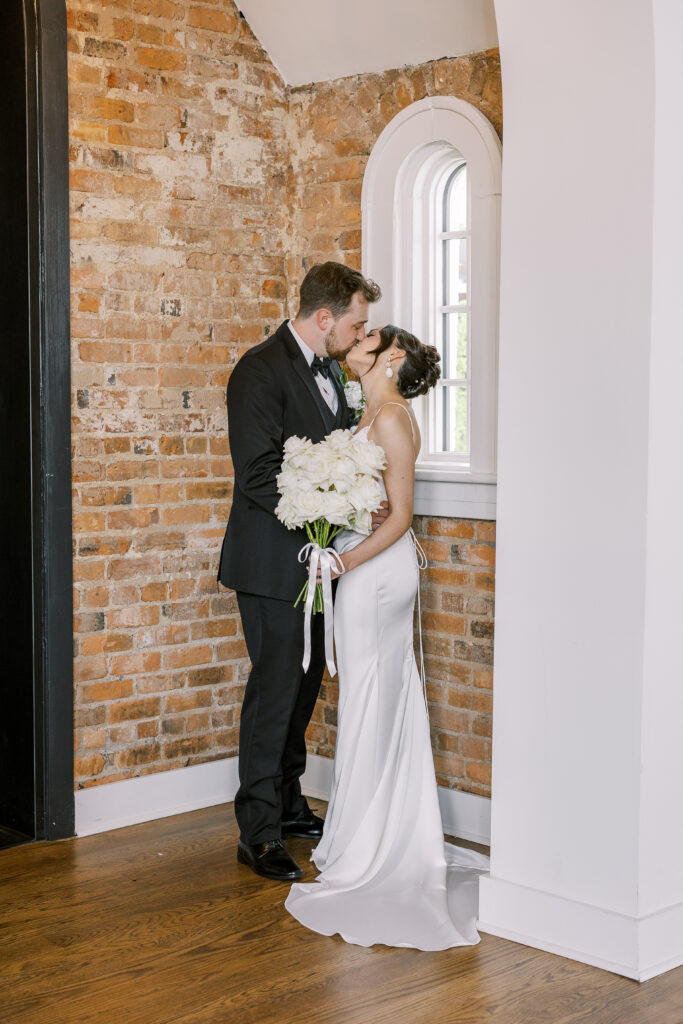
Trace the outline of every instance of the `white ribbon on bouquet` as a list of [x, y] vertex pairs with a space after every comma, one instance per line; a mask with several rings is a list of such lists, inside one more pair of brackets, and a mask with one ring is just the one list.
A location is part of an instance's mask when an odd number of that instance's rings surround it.
[[341, 576], [346, 570], [339, 554], [332, 548], [321, 548], [316, 542], [309, 542], [299, 551], [298, 560], [302, 563], [309, 559], [308, 588], [305, 607], [303, 669], [307, 671], [310, 663], [311, 653], [311, 628], [312, 612], [317, 582], [318, 568], [320, 567], [322, 582], [326, 664], [332, 678], [336, 673], [336, 666], [334, 660], [333, 631], [333, 610], [331, 569], [334, 568]]

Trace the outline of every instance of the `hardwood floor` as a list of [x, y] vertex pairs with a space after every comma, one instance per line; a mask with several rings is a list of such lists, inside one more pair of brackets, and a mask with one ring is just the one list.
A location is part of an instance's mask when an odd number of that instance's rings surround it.
[[[296, 1024], [589, 1024], [683, 1024], [683, 967], [642, 984], [484, 933], [480, 944], [437, 953], [382, 947], [362, 948], [306, 931], [282, 908], [288, 886], [259, 879], [235, 860], [236, 829], [231, 805], [223, 805], [87, 838], [23, 846], [0, 852], [0, 1020], [5, 1024]], [[291, 840], [291, 850], [314, 878], [306, 840]]]

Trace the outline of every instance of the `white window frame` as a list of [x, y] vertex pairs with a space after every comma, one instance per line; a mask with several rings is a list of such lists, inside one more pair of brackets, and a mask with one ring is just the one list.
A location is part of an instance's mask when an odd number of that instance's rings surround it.
[[[493, 126], [474, 106], [454, 97], [429, 97], [406, 107], [385, 127], [372, 150], [365, 173], [362, 192], [363, 272], [380, 283], [384, 295], [372, 310], [373, 324], [392, 322], [409, 329], [430, 344], [434, 344], [434, 297], [427, 291], [435, 279], [434, 212], [434, 191], [446, 165], [452, 161], [456, 151], [468, 164], [471, 228], [469, 299], [474, 313], [470, 322], [470, 451], [468, 464], [447, 453], [421, 457], [416, 468], [415, 512], [421, 514], [495, 519], [495, 509], [501, 165], [501, 145]], [[426, 440], [429, 402], [423, 398], [412, 403]]]

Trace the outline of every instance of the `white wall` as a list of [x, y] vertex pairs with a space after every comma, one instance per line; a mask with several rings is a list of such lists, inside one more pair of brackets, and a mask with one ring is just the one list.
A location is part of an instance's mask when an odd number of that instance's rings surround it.
[[644, 606], [652, 187], [652, 30], [644, 4], [630, 4], [630, 17], [617, 17], [622, 0], [557, 5], [541, 0], [499, 0], [497, 6], [503, 62], [505, 114], [501, 288], [499, 445], [494, 722], [493, 874], [629, 913], [635, 911], [638, 766]]
[[681, 817], [681, 653], [677, 645], [683, 559], [680, 534], [682, 403], [676, 394], [683, 371], [675, 273], [682, 227], [670, 217], [680, 206], [681, 143], [675, 108], [682, 91], [674, 63], [681, 32], [679, 0], [656, 0], [671, 22], [657, 31], [658, 57], [668, 62], [659, 74], [656, 162], [654, 133], [655, 87], [652, 10], [649, 0], [582, 0], [560, 5], [541, 0], [496, 0], [502, 62], [505, 121], [502, 230], [498, 501], [491, 878], [481, 880], [481, 928], [642, 979], [683, 960], [683, 919], [642, 917], [643, 913], [675, 905], [683, 893]]
[[254, 32], [289, 85], [300, 85], [369, 72], [376, 72], [484, 50], [498, 45], [493, 0], [421, 0], [418, 9], [415, 4], [393, 0], [338, 0], [323, 2], [314, 0], [240, 0], [239, 5]]
[[683, 78], [680, 45], [683, 35], [683, 4], [678, 0], [655, 0], [656, 114], [652, 332], [651, 337], [649, 471], [647, 523], [647, 568], [642, 755], [642, 788], [639, 885], [641, 914], [647, 914], [683, 899], [683, 529], [683, 337], [681, 304], [683, 271], [681, 248], [683, 233], [683, 124], [681, 117]]

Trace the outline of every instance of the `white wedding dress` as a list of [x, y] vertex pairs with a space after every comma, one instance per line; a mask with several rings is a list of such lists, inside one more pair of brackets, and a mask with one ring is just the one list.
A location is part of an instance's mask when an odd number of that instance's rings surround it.
[[[321, 871], [314, 883], [293, 883], [285, 903], [286, 909], [305, 926], [324, 935], [340, 934], [346, 941], [365, 946], [376, 944], [434, 950], [477, 943], [478, 876], [489, 869], [489, 857], [444, 841], [423, 688], [413, 649], [413, 611], [419, 581], [414, 535], [410, 530], [390, 547], [339, 579], [334, 608], [334, 630], [339, 676], [338, 728], [332, 788], [323, 834], [310, 858]], [[333, 542], [341, 554], [362, 541], [364, 536], [345, 529]]]

